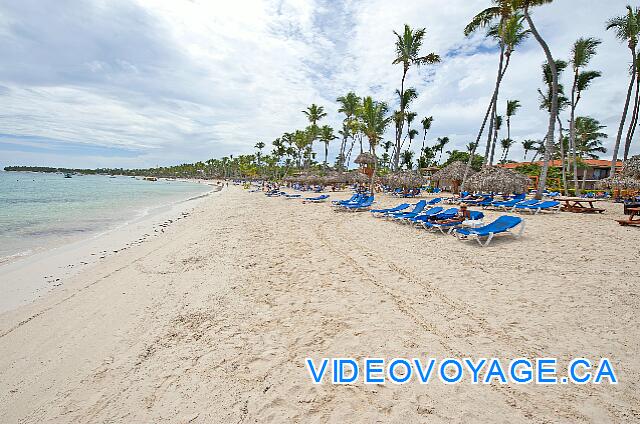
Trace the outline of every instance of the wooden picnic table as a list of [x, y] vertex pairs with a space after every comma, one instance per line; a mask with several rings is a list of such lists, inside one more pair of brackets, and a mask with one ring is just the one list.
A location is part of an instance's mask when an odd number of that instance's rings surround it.
[[[630, 207], [632, 208], [627, 208], [627, 209], [630, 213], [629, 219], [623, 220], [617, 220], [617, 222], [621, 225], [640, 225], [640, 207]], [[638, 220], [633, 218], [638, 217]]]
[[558, 197], [555, 199], [565, 203], [561, 208], [562, 211], [565, 211], [579, 213], [601, 213], [606, 210], [602, 208], [596, 208], [593, 203], [599, 201], [599, 199], [576, 197]]

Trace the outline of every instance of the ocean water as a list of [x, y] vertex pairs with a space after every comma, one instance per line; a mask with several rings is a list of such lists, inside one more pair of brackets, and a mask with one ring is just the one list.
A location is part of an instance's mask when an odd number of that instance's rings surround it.
[[188, 182], [159, 180], [152, 182], [122, 176], [114, 177], [91, 175], [64, 178], [63, 174], [18, 172], [0, 172], [0, 264], [47, 249], [99, 234], [138, 219], [175, 203], [199, 196], [211, 190], [209, 185]]

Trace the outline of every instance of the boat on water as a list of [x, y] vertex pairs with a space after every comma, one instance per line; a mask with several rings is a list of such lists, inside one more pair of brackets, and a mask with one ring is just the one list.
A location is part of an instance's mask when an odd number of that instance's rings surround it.
[[72, 178], [72, 175], [69, 173], [65, 173], [64, 176], [64, 178]]
[[157, 178], [155, 177], [144, 177], [144, 180], [147, 181], [157, 181]]

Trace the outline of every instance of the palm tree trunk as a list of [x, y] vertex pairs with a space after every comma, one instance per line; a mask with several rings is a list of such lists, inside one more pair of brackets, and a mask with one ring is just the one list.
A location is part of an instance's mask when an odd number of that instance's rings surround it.
[[355, 144], [355, 139], [356, 138], [352, 137], [352, 141], [350, 146], [349, 151], [346, 157], [346, 166], [345, 170], [348, 169], [350, 162], [351, 155], [353, 148]]
[[554, 145], [554, 137], [556, 117], [558, 110], [558, 77], [556, 65], [550, 50], [547, 44], [538, 31], [529, 14], [529, 9], [527, 5], [524, 10], [524, 14], [531, 31], [543, 50], [550, 68], [552, 78], [551, 105], [548, 130], [545, 145], [544, 160], [543, 167], [540, 174], [535, 199], [541, 199], [546, 186], [549, 164], [550, 159]]
[[[488, 162], [486, 162], [486, 157], [485, 160], [485, 165], [488, 163], [489, 166], [492, 166], [493, 164], [494, 157], [496, 145], [497, 144], [498, 130], [497, 125], [494, 126], [494, 131], [491, 142], [490, 141], [491, 149], [490, 156]], [[495, 102], [494, 105], [494, 112], [493, 121], [497, 120], [496, 109], [495, 107], [497, 102]]]
[[581, 189], [584, 190], [585, 188], [586, 179], [587, 175], [587, 168], [585, 167], [583, 171], [583, 176], [582, 180]]
[[325, 142], [325, 147], [324, 151], [325, 155], [324, 164], [325, 172], [327, 168], [328, 152], [328, 142]]
[[378, 161], [377, 158], [375, 151], [375, 144], [370, 144], [370, 148], [373, 155], [375, 159], [374, 164], [374, 169], [372, 174], [370, 178], [370, 189], [371, 195], [374, 195], [374, 181], [377, 170]]
[[636, 86], [634, 100], [634, 105], [631, 122], [627, 133], [624, 151], [623, 156], [623, 161], [627, 160], [630, 147], [635, 131], [638, 119], [639, 110], [640, 106], [640, 78], [638, 75], [638, 69], [636, 68], [635, 78]]
[[[509, 63], [510, 56], [507, 56], [503, 69], [504, 53], [504, 46], [501, 42], [501, 51], [497, 77], [492, 98], [486, 112], [480, 129], [474, 144], [474, 148], [470, 153], [469, 157], [461, 185], [460, 186], [460, 191], [464, 191], [465, 182], [471, 168], [472, 160], [475, 154], [476, 149], [482, 136], [488, 118], [498, 97], [499, 88], [502, 78], [503, 78]], [[489, 147], [487, 146], [485, 153], [485, 157], [487, 157]]]
[[[404, 118], [397, 122], [396, 131], [396, 148], [394, 154], [394, 170], [398, 170], [400, 159], [400, 153], [402, 133], [404, 121]], [[403, 118], [404, 116], [404, 104], [403, 100], [404, 92], [404, 85], [408, 67], [405, 65], [404, 67], [400, 93], [400, 111]]]
[[557, 118], [559, 129], [560, 151], [562, 167], [561, 168], [562, 182], [562, 186], [564, 194], [568, 196], [567, 185], [567, 177], [566, 173], [567, 171], [566, 160], [566, 156], [564, 146], [563, 133], [563, 129], [562, 122], [558, 114]]
[[612, 159], [610, 169], [610, 176], [615, 174], [618, 155], [620, 146], [621, 138], [625, 123], [629, 105], [635, 79], [636, 75], [636, 56], [635, 47], [630, 50], [632, 50], [632, 56], [633, 60], [632, 65], [632, 76], [629, 85], [626, 98], [622, 116], [619, 126], [614, 147]]
[[574, 80], [572, 88], [571, 97], [570, 122], [570, 133], [569, 146], [571, 157], [571, 161], [573, 168], [573, 176], [574, 194], [579, 194], [577, 167], [576, 129], [575, 126], [575, 113], [579, 99], [579, 94], [576, 98], [578, 71], [576, 68], [574, 75]]

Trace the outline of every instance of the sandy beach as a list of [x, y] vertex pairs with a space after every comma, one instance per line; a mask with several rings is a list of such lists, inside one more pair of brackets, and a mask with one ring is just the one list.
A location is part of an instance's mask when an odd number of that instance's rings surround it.
[[[560, 422], [573, 423], [636, 422], [640, 420], [640, 362], [638, 229], [621, 227], [612, 219], [621, 217], [621, 206], [603, 202], [607, 211], [600, 216], [565, 213], [527, 216], [523, 238], [497, 237], [488, 248], [374, 218], [367, 213], [336, 213], [330, 206], [268, 197], [232, 186], [198, 204], [189, 215], [168, 225], [162, 233], [86, 266], [36, 301], [0, 315], [0, 423], [199, 422], [500, 422], [519, 423]], [[502, 357], [610, 358], [618, 373], [619, 385], [481, 385], [461, 384], [312, 385], [304, 361], [306, 357], [383, 357]], [[399, 199], [381, 195], [379, 205], [396, 205]], [[500, 213], [487, 211], [488, 220]], [[347, 192], [331, 198], [348, 198]]]

